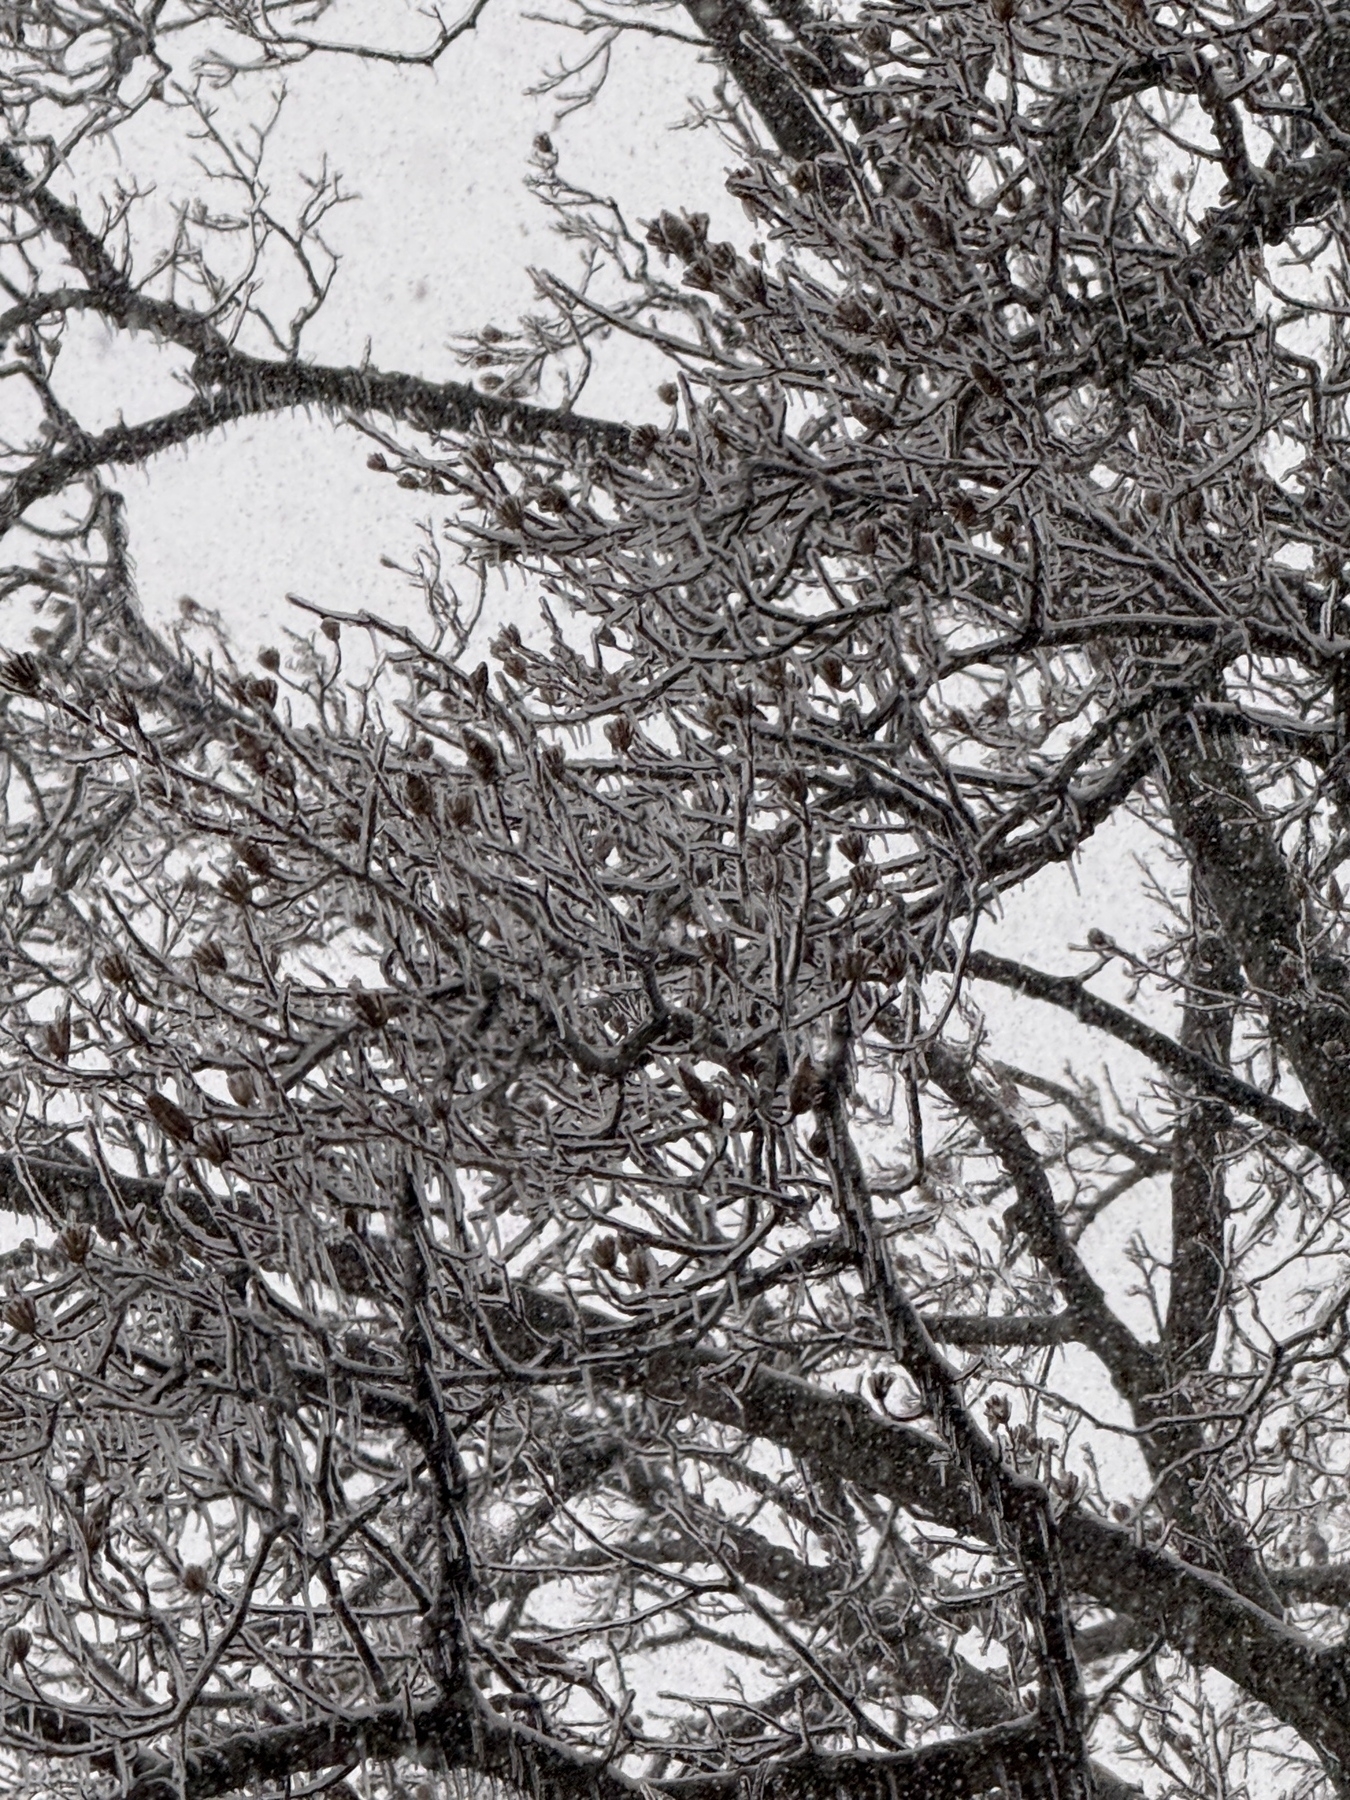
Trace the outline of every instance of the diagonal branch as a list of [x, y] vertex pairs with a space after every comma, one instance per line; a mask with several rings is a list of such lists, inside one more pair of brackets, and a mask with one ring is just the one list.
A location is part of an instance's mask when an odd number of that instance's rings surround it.
[[1083, 1343], [1103, 1362], [1121, 1392], [1136, 1403], [1157, 1386], [1157, 1372], [1153, 1355], [1113, 1313], [1099, 1284], [1090, 1274], [1064, 1228], [1047, 1175], [1027, 1137], [1004, 1106], [974, 1078], [970, 1069], [947, 1045], [938, 1042], [925, 1053], [929, 1074], [956, 1108], [976, 1127], [1010, 1178], [1018, 1198], [1008, 1214], [1008, 1222], [1024, 1234], [1037, 1258], [1055, 1278]]
[[1103, 1031], [1143, 1054], [1164, 1070], [1191, 1083], [1199, 1091], [1223, 1101], [1289, 1139], [1317, 1153], [1343, 1180], [1350, 1180], [1350, 1148], [1340, 1134], [1312, 1114], [1294, 1109], [1236, 1076], [1213, 1061], [1090, 992], [1082, 981], [1072, 977], [1052, 975], [991, 953], [975, 951], [966, 958], [966, 970], [973, 978], [990, 981], [1064, 1009], [1084, 1024]]

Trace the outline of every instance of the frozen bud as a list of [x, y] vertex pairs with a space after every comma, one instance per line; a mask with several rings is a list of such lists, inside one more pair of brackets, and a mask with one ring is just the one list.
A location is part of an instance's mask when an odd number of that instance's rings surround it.
[[145, 1105], [147, 1113], [165, 1136], [175, 1142], [182, 1144], [192, 1143], [195, 1135], [195, 1126], [188, 1114], [167, 1096], [153, 1092], [146, 1097]]
[[235, 905], [244, 906], [248, 905], [252, 897], [253, 887], [247, 871], [241, 867], [237, 867], [227, 872], [220, 882], [219, 889], [221, 896]]
[[104, 1495], [82, 1516], [79, 1522], [82, 1536], [89, 1551], [93, 1554], [102, 1546], [106, 1538], [112, 1510], [111, 1496]]
[[367, 468], [375, 472], [387, 472], [389, 467], [387, 460], [381, 453], [376, 452], [367, 457]]
[[483, 739], [466, 732], [463, 741], [466, 755], [473, 770], [480, 780], [490, 785], [499, 779], [499, 765], [497, 753], [494, 747]]
[[842, 685], [844, 678], [844, 667], [840, 657], [830, 652], [822, 658], [820, 664], [821, 674], [828, 685], [837, 689]]
[[256, 1084], [252, 1072], [246, 1069], [230, 1071], [227, 1077], [228, 1090], [236, 1105], [242, 1108], [250, 1107], [255, 1103], [257, 1096]]
[[629, 1277], [638, 1287], [646, 1288], [657, 1279], [658, 1270], [654, 1257], [646, 1245], [639, 1243], [627, 1255], [627, 1268]]
[[1008, 1424], [1011, 1416], [1011, 1410], [1008, 1398], [1003, 1393], [996, 1393], [990, 1397], [985, 1406], [985, 1414], [991, 1429], [996, 1430]]
[[677, 404], [679, 397], [679, 389], [675, 383], [667, 381], [660, 384], [656, 390], [658, 398], [666, 405], [673, 406]]
[[71, 1024], [69, 1011], [67, 1007], [49, 1024], [44, 1028], [42, 1035], [43, 1046], [48, 1056], [59, 1062], [65, 1062], [69, 1055], [71, 1046]]
[[38, 1328], [38, 1314], [33, 1300], [28, 1295], [20, 1295], [6, 1304], [4, 1311], [5, 1320], [20, 1336], [36, 1336]]
[[227, 968], [227, 959], [223, 949], [215, 939], [208, 939], [196, 947], [190, 954], [190, 959], [196, 967], [205, 973], [224, 973]]
[[62, 1251], [70, 1263], [78, 1265], [83, 1264], [89, 1255], [92, 1244], [92, 1232], [90, 1227], [83, 1223], [75, 1223], [66, 1227], [59, 1235], [58, 1242]]
[[6, 1670], [25, 1663], [31, 1649], [33, 1640], [30, 1632], [24, 1626], [15, 1626], [6, 1633], [4, 1643], [4, 1654], [3, 1659]]
[[648, 423], [635, 427], [630, 433], [630, 441], [633, 451], [640, 459], [644, 459], [651, 454], [660, 440], [660, 432], [655, 425]]
[[719, 1123], [722, 1115], [722, 1098], [706, 1085], [690, 1065], [683, 1063], [678, 1068], [679, 1078], [689, 1097], [700, 1114], [710, 1123]]
[[552, 158], [556, 154], [553, 142], [548, 133], [542, 132], [534, 137], [533, 146], [535, 152], [539, 157]]
[[791, 1116], [796, 1117], [810, 1110], [819, 1096], [820, 1076], [809, 1054], [803, 1054], [796, 1067], [789, 1090], [788, 1105]]
[[337, 620], [330, 618], [326, 618], [321, 621], [320, 630], [326, 638], [335, 643], [340, 642], [341, 632], [341, 626]]
[[241, 838], [234, 840], [233, 847], [241, 862], [256, 875], [265, 878], [273, 874], [273, 866], [269, 853], [263, 845], [253, 840]]
[[419, 773], [412, 773], [405, 780], [405, 795], [408, 807], [413, 814], [425, 818], [431, 817], [435, 810], [435, 798], [434, 791], [429, 781]]
[[352, 993], [353, 1006], [360, 1017], [369, 1026], [376, 1029], [381, 1027], [387, 1022], [389, 1014], [387, 999], [381, 994], [356, 988]]
[[128, 959], [120, 952], [114, 951], [99, 961], [98, 972], [107, 983], [124, 988], [130, 985], [134, 976], [134, 970]]
[[618, 1255], [617, 1240], [608, 1234], [597, 1241], [592, 1252], [592, 1259], [596, 1267], [611, 1273], [617, 1269]]
[[219, 1126], [213, 1125], [205, 1129], [200, 1135], [198, 1142], [201, 1153], [207, 1160], [218, 1166], [224, 1165], [232, 1156], [232, 1147], [228, 1135]]
[[206, 1570], [199, 1564], [191, 1563], [183, 1568], [182, 1585], [189, 1594], [200, 1595], [207, 1591], [209, 1582]]
[[280, 653], [274, 647], [264, 647], [259, 651], [257, 660], [263, 668], [274, 673], [279, 671], [281, 663]]
[[14, 692], [27, 695], [35, 695], [41, 687], [41, 665], [36, 657], [26, 652], [20, 652], [0, 666], [0, 685]]

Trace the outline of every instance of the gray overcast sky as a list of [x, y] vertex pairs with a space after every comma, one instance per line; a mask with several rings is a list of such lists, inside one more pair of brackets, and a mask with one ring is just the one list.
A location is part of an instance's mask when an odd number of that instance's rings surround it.
[[[529, 19], [509, 0], [491, 0], [476, 28], [453, 44], [434, 70], [367, 65], [342, 57], [314, 58], [288, 73], [286, 101], [265, 163], [282, 203], [298, 171], [315, 172], [325, 156], [356, 199], [331, 215], [324, 234], [343, 259], [331, 297], [305, 336], [310, 359], [342, 364], [360, 362], [368, 337], [375, 366], [440, 379], [465, 378], [450, 349], [453, 335], [493, 322], [509, 327], [533, 302], [529, 266], [575, 275], [579, 251], [552, 232], [548, 213], [523, 185], [536, 132], [553, 131], [567, 177], [619, 201], [631, 223], [680, 204], [713, 212], [723, 233], [749, 238], [745, 217], [723, 191], [721, 176], [732, 155], [711, 130], [672, 131], [712, 82], [692, 47], [633, 35], [619, 46], [600, 100], [557, 125], [558, 97], [525, 93], [562, 55], [573, 61], [589, 44], [576, 34]], [[348, 428], [285, 415], [233, 425], [212, 440], [115, 474], [128, 505], [141, 599], [152, 620], [163, 621], [185, 593], [220, 613], [244, 651], [296, 618], [283, 597], [291, 589], [341, 608], [406, 606], [400, 579], [380, 567], [380, 555], [409, 556], [429, 503], [366, 471], [369, 444]], [[93, 326], [63, 357], [61, 378], [94, 428], [182, 403], [185, 357], [142, 341], [131, 349]], [[169, 220], [169, 204], [187, 191], [203, 192], [184, 118], [152, 109], [103, 152], [104, 177], [155, 188], [139, 216]], [[637, 420], [658, 410], [649, 372], [624, 352], [601, 360], [583, 404], [591, 411]], [[266, 120], [275, 84], [256, 75], [220, 97], [220, 121], [233, 129]], [[391, 42], [399, 14], [388, 6], [366, 26], [366, 41]], [[362, 36], [357, 10], [348, 7], [324, 22], [331, 36]], [[408, 8], [400, 38], [406, 44], [426, 42], [429, 28]], [[28, 621], [11, 617], [0, 625], [10, 643], [25, 635]]]

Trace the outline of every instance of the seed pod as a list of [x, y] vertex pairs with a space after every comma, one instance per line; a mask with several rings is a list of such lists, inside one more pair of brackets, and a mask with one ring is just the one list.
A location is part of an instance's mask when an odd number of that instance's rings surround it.
[[812, 1109], [819, 1094], [820, 1076], [809, 1054], [804, 1054], [800, 1059], [795, 1070], [789, 1090], [788, 1103], [790, 1115], [795, 1118]]
[[696, 253], [699, 247], [699, 239], [689, 223], [671, 212], [663, 210], [655, 224], [650, 227], [647, 234], [647, 241], [666, 254], [673, 254], [686, 261]]
[[357, 989], [352, 992], [353, 1007], [368, 1026], [378, 1029], [387, 1022], [389, 1014], [388, 1003], [383, 994]]
[[971, 374], [976, 383], [988, 397], [1001, 400], [1006, 394], [1006, 384], [998, 374], [983, 362], [973, 361], [971, 365]]
[[275, 648], [266, 647], [259, 651], [257, 660], [262, 667], [274, 673], [279, 671], [281, 661], [279, 652]]
[[869, 1378], [868, 1384], [870, 1392], [878, 1404], [883, 1404], [894, 1382], [894, 1376], [891, 1372], [881, 1371], [873, 1371]]
[[630, 444], [635, 454], [644, 461], [656, 447], [660, 440], [660, 433], [656, 425], [645, 423], [633, 428], [630, 434]]
[[405, 781], [405, 797], [410, 811], [419, 817], [430, 818], [435, 813], [435, 794], [430, 782], [419, 773], [413, 773], [408, 775]]
[[341, 626], [337, 620], [330, 618], [325, 618], [321, 621], [320, 628], [323, 635], [330, 641], [336, 643], [340, 641], [341, 635]]
[[679, 1078], [694, 1106], [709, 1123], [715, 1124], [720, 1122], [722, 1115], [722, 1097], [705, 1084], [694, 1069], [686, 1063], [681, 1063], [678, 1067]]
[[647, 1245], [639, 1243], [627, 1255], [627, 1271], [630, 1279], [639, 1287], [646, 1288], [657, 1279], [658, 1269], [654, 1258]]
[[1000, 1427], [1007, 1425], [1011, 1417], [1011, 1407], [1007, 1396], [1001, 1393], [996, 1393], [986, 1402], [985, 1413], [991, 1429], [996, 1430]]
[[220, 881], [219, 891], [223, 898], [236, 905], [245, 906], [249, 904], [252, 898], [252, 883], [246, 870], [240, 866], [229, 871]]
[[24, 1626], [14, 1626], [5, 1635], [3, 1660], [6, 1671], [17, 1665], [21, 1665], [25, 1663], [32, 1646], [32, 1635]]
[[80, 1529], [87, 1548], [92, 1555], [100, 1549], [106, 1538], [112, 1510], [112, 1497], [104, 1494], [79, 1518]]
[[607, 1235], [597, 1240], [592, 1252], [592, 1259], [596, 1267], [611, 1273], [617, 1269], [618, 1247], [615, 1237]]
[[121, 952], [115, 951], [101, 960], [98, 965], [98, 972], [109, 984], [124, 988], [130, 986], [134, 977], [134, 970], [130, 962]]
[[205, 973], [224, 973], [228, 966], [227, 959], [223, 949], [215, 939], [209, 939], [196, 946], [190, 954], [190, 959], [196, 967]]
[[232, 846], [240, 859], [255, 875], [265, 878], [273, 874], [273, 864], [265, 847], [255, 841], [244, 839], [235, 839]]
[[190, 1118], [176, 1103], [155, 1091], [146, 1097], [145, 1106], [147, 1112], [165, 1136], [181, 1145], [191, 1143], [195, 1135], [195, 1126]]
[[201, 1132], [198, 1142], [201, 1153], [207, 1160], [219, 1167], [228, 1161], [232, 1154], [232, 1147], [229, 1139], [223, 1129], [216, 1125], [211, 1125]]
[[844, 680], [844, 667], [840, 657], [830, 652], [821, 659], [820, 668], [822, 676], [828, 685], [836, 689], [840, 688]]
[[87, 1260], [92, 1244], [92, 1232], [90, 1227], [83, 1223], [73, 1223], [65, 1228], [59, 1235], [58, 1242], [64, 1254], [72, 1264], [81, 1265]]
[[838, 841], [838, 847], [842, 855], [851, 863], [856, 864], [861, 863], [867, 854], [867, 843], [865, 837], [859, 832], [853, 831], [844, 834]]
[[22, 1336], [36, 1336], [38, 1329], [38, 1317], [35, 1305], [28, 1295], [20, 1295], [6, 1304], [4, 1311], [4, 1318], [9, 1325]]
[[478, 778], [488, 784], [493, 784], [499, 779], [499, 764], [496, 750], [491, 744], [471, 733], [465, 732], [463, 740], [464, 748], [470, 764]]
[[868, 334], [873, 328], [874, 322], [870, 313], [865, 304], [855, 296], [846, 296], [836, 307], [834, 313], [835, 321], [846, 330], [855, 335]]
[[230, 1071], [227, 1076], [227, 1086], [232, 1099], [241, 1108], [251, 1107], [257, 1100], [257, 1090], [252, 1072], [246, 1069]]
[[0, 666], [0, 685], [14, 692], [27, 695], [35, 695], [41, 688], [41, 666], [37, 658], [28, 652], [20, 652]]
[[69, 1006], [66, 1006], [56, 1018], [45, 1027], [42, 1035], [44, 1047], [47, 1053], [53, 1060], [64, 1063], [68, 1058], [71, 1046], [71, 1024]]
[[624, 753], [631, 747], [636, 734], [631, 720], [624, 716], [619, 716], [606, 723], [605, 734], [618, 753]]
[[207, 1591], [209, 1582], [206, 1570], [201, 1565], [193, 1563], [183, 1567], [182, 1585], [189, 1594], [200, 1595]]

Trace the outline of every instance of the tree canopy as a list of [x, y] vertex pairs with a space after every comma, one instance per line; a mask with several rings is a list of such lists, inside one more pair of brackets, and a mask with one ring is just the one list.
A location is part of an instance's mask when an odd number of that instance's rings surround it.
[[[568, 178], [566, 123], [535, 141], [532, 183], [583, 264], [535, 275], [539, 308], [515, 328], [465, 328], [463, 382], [310, 357], [305, 338], [336, 273], [322, 233], [341, 180], [325, 169], [286, 218], [247, 148], [215, 125], [211, 94], [338, 56], [445, 68], [485, 5], [417, 40], [354, 36], [336, 6], [18, 3], [0, 24], [0, 269], [11, 431], [0, 466], [5, 595], [40, 607], [42, 628], [1, 665], [0, 1199], [10, 1219], [0, 1364], [0, 1757], [15, 1800], [300, 1795], [427, 1800], [466, 1783], [553, 1800], [1054, 1800], [1350, 1794], [1347, 1201], [1350, 1172], [1350, 924], [1337, 870], [1350, 854], [1349, 14], [1288, 0], [1257, 10], [1136, 0], [695, 0], [572, 8], [582, 88], [634, 31], [695, 43], [746, 231], [722, 241], [689, 193], [642, 221]], [[165, 634], [141, 616], [119, 471], [247, 417], [290, 409], [369, 437], [371, 478], [426, 494], [438, 524], [407, 561], [426, 615], [417, 627], [308, 600], [284, 646], [249, 662], [198, 608]], [[88, 317], [187, 353], [192, 392], [163, 416], [97, 428], [62, 375], [61, 350]], [[163, 231], [102, 153], [155, 109], [201, 145], [204, 196]], [[588, 412], [588, 372], [625, 343], [664, 362], [657, 418]], [[1049, 897], [1107, 841], [1117, 858], [1114, 916], [1069, 942]], [[1036, 964], [1007, 952], [1017, 906], [1057, 947]], [[492, 619], [508, 590], [530, 595], [531, 627]]]

